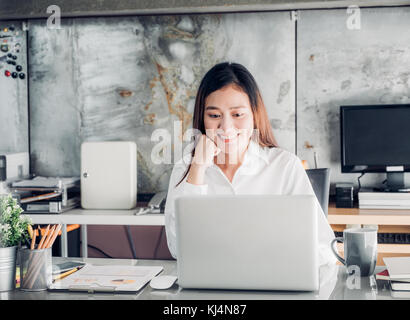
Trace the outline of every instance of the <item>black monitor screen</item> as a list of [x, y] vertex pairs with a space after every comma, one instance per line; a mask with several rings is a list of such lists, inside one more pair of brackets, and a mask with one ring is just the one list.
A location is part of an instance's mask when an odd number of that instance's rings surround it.
[[341, 129], [342, 151], [342, 172], [375, 171], [385, 171], [386, 166], [410, 166], [410, 105], [392, 105], [390, 106], [345, 106], [341, 107]]

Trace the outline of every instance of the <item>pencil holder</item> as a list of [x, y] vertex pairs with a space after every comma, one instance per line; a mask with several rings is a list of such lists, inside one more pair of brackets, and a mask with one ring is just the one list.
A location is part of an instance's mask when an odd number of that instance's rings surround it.
[[24, 248], [19, 251], [20, 255], [20, 279], [21, 283], [20, 288], [25, 291], [39, 291], [46, 290], [51, 285], [52, 281], [52, 252], [51, 248], [32, 250]]

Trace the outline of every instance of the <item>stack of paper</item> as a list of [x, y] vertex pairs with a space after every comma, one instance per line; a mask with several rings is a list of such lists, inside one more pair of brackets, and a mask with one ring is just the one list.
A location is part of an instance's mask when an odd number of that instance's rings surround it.
[[26, 213], [60, 213], [69, 210], [78, 206], [81, 200], [80, 195], [80, 177], [74, 177], [63, 178], [57, 177], [45, 177], [37, 176], [36, 178], [13, 182], [11, 186], [12, 191], [20, 196], [20, 205]]
[[410, 192], [376, 192], [370, 191], [366, 189], [362, 189], [358, 194], [359, 208], [366, 209], [410, 209]]
[[383, 258], [387, 268], [387, 272], [386, 275], [390, 281], [392, 290], [397, 291], [410, 291], [410, 257], [395, 257], [387, 258]]
[[23, 180], [12, 183], [12, 187], [17, 188], [58, 188], [69, 187], [73, 186], [80, 181], [79, 177], [68, 177], [63, 178], [57, 177], [47, 177], [37, 176], [32, 179]]

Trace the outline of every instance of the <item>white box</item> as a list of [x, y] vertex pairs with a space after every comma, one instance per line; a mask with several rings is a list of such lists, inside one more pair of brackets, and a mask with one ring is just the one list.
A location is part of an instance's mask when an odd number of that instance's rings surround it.
[[84, 209], [131, 209], [136, 207], [137, 197], [137, 147], [135, 142], [121, 141], [110, 141], [108, 142], [84, 142], [81, 147], [81, 204]]
[[0, 181], [6, 181], [10, 182], [14, 180], [26, 178], [29, 176], [29, 152], [13, 153], [0, 153]]

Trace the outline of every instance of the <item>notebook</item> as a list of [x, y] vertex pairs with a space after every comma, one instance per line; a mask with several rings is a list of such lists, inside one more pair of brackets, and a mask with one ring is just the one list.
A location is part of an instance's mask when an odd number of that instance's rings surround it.
[[394, 291], [393, 290], [391, 291], [391, 295], [393, 298], [406, 299], [410, 299], [410, 292], [408, 291]]
[[389, 275], [390, 279], [393, 280], [399, 280], [410, 279], [410, 257], [390, 257], [388, 258], [387, 257], [383, 258], [383, 260], [386, 265]]
[[101, 266], [88, 264], [78, 271], [60, 280], [55, 281], [49, 288], [50, 291], [82, 291], [90, 293], [104, 292], [119, 293], [136, 293], [153, 278], [163, 270], [163, 266], [140, 266], [118, 265], [111, 265]]

